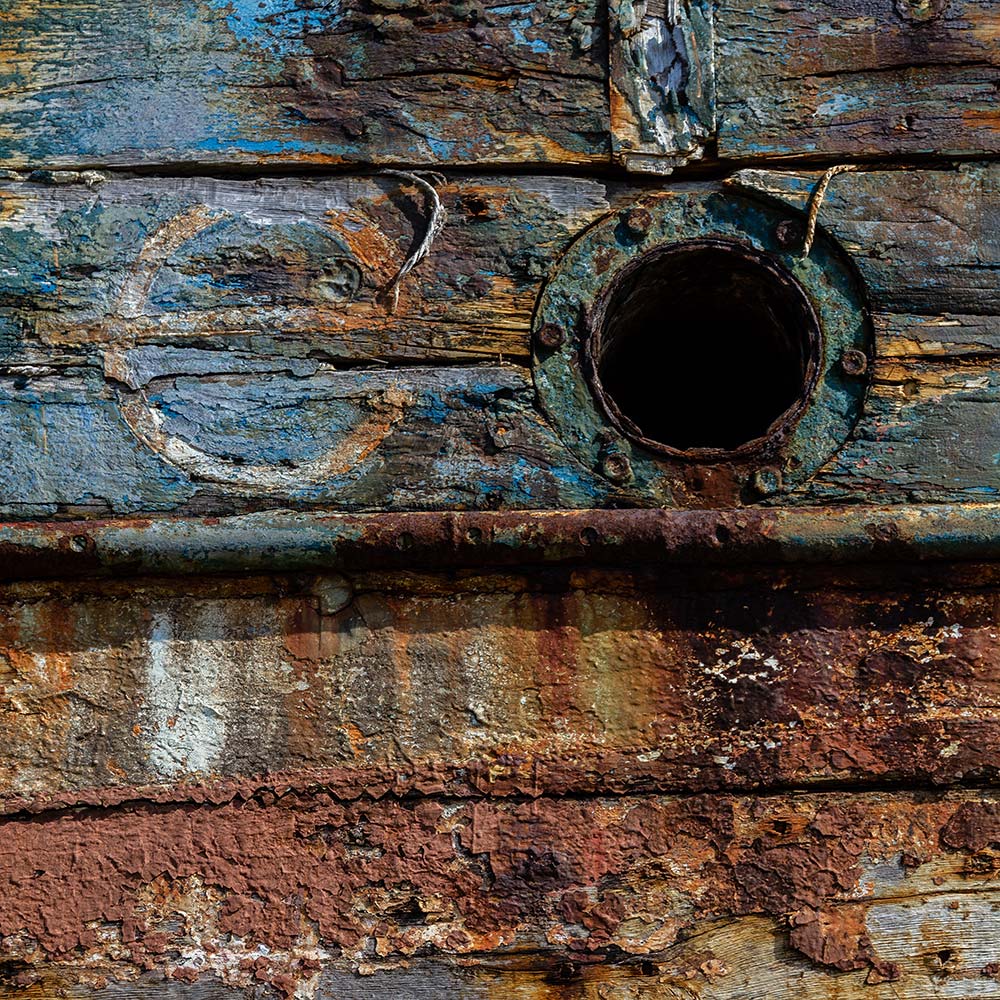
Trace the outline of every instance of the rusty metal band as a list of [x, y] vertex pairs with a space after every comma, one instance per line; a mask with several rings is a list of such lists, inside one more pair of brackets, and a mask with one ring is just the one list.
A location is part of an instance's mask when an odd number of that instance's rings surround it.
[[220, 518], [55, 522], [0, 526], [0, 578], [7, 581], [76, 576], [208, 574], [386, 569], [391, 568], [444, 569], [570, 563], [589, 565], [709, 565], [944, 560], [1000, 560], [1000, 504], [736, 510], [732, 511], [640, 510], [332, 514], [272, 512]]

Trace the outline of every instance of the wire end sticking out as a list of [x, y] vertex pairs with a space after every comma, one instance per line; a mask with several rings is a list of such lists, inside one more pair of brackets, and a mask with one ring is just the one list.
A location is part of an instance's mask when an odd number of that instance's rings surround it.
[[[447, 218], [447, 213], [434, 186], [423, 176], [405, 171], [385, 169], [378, 172], [377, 176], [395, 177], [415, 187], [425, 195], [430, 210], [428, 222], [423, 238], [420, 243], [404, 262], [387, 286], [383, 289], [381, 296], [388, 300], [390, 313], [394, 313], [398, 304], [399, 288], [403, 280], [412, 270], [418, 264], [428, 256], [434, 241], [443, 229]], [[438, 179], [438, 175], [429, 175], [434, 179]]]
[[806, 232], [803, 247], [803, 256], [809, 256], [814, 242], [819, 212], [822, 206], [829, 185], [833, 178], [839, 174], [858, 170], [859, 166], [852, 164], [841, 164], [829, 168], [823, 175], [811, 193], [808, 205], [808, 212]]

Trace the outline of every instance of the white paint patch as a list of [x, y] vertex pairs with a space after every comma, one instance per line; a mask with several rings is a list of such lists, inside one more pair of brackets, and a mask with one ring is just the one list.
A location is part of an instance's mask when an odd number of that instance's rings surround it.
[[491, 728], [493, 724], [490, 702], [495, 680], [509, 675], [509, 669], [501, 654], [490, 641], [490, 636], [486, 632], [476, 637], [463, 648], [460, 655], [463, 672], [468, 684], [466, 695], [466, 709], [470, 722], [465, 734], [473, 738], [486, 735], [481, 730]]
[[219, 651], [213, 649], [218, 642], [212, 639], [186, 638], [180, 634], [168, 612], [158, 610], [154, 615], [148, 645], [146, 697], [143, 715], [149, 742], [149, 763], [160, 776], [173, 779], [184, 773], [211, 772], [225, 745], [225, 708], [219, 703], [218, 684]]

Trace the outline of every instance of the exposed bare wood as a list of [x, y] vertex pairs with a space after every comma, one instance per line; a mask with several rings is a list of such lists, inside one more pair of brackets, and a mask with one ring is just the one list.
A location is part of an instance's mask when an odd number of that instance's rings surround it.
[[850, 159], [902, 155], [1000, 152], [996, 81], [1000, 62], [1000, 36], [996, 5], [990, 0], [826, 0], [794, 5], [777, 0], [736, 0], [720, 4], [716, 17], [718, 82], [719, 154], [723, 158], [842, 157]]

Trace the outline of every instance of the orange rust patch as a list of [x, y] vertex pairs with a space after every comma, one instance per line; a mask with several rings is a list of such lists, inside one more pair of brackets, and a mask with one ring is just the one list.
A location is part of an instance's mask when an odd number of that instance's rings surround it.
[[962, 118], [963, 122], [972, 127], [978, 129], [986, 129], [996, 132], [1000, 132], [1000, 111], [996, 110], [968, 109], [962, 113]]

